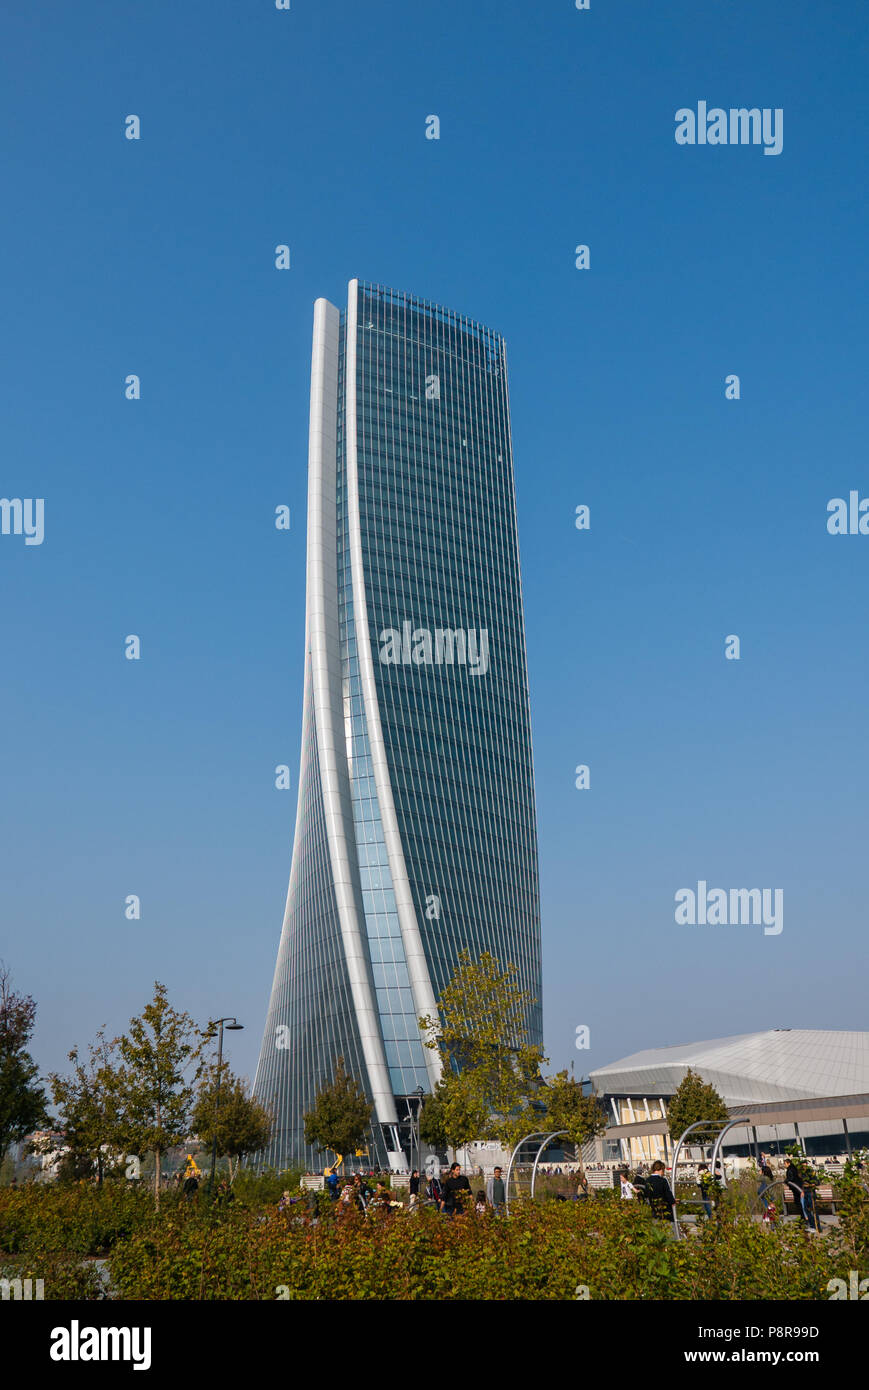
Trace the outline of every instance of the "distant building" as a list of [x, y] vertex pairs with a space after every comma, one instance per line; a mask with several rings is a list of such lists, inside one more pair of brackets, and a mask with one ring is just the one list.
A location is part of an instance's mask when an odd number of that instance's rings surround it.
[[37, 1170], [37, 1181], [47, 1182], [56, 1179], [60, 1162], [68, 1150], [65, 1134], [57, 1131], [43, 1130], [34, 1132], [27, 1136], [22, 1147], [21, 1158], [29, 1157]]
[[[590, 1080], [609, 1111], [612, 1126], [644, 1125], [647, 1130], [655, 1127], [647, 1122], [666, 1121], [667, 1106], [689, 1068], [719, 1092], [732, 1112], [740, 1107], [777, 1102], [804, 1102], [823, 1097], [869, 1096], [869, 1032], [775, 1029], [720, 1039], [641, 1051], [590, 1072]], [[809, 1153], [843, 1153], [849, 1143], [852, 1148], [869, 1147], [869, 1103], [865, 1115], [846, 1119], [795, 1121], [732, 1130], [726, 1145], [731, 1152], [750, 1152], [755, 1137], [760, 1146], [776, 1151], [800, 1138]], [[621, 1157], [632, 1164], [666, 1158], [670, 1146], [662, 1133], [638, 1134], [620, 1138]]]

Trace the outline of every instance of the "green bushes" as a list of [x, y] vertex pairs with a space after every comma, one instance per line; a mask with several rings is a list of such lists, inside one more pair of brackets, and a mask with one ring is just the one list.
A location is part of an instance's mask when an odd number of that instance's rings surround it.
[[305, 1219], [236, 1209], [209, 1226], [181, 1208], [149, 1230], [135, 1233], [115, 1247], [109, 1264], [118, 1297], [130, 1299], [398, 1299], [575, 1299], [578, 1286], [586, 1286], [591, 1299], [815, 1299], [827, 1297], [826, 1284], [844, 1262], [825, 1238], [810, 1237], [795, 1227], [771, 1231], [749, 1221], [707, 1223], [699, 1236], [679, 1242], [640, 1205], [591, 1201], [584, 1203], [523, 1204], [506, 1219], [487, 1214], [447, 1220], [434, 1211], [363, 1214], [352, 1210], [309, 1225]]
[[259, 1174], [250, 1169], [241, 1169], [235, 1178], [232, 1187], [234, 1197], [249, 1206], [263, 1204], [277, 1204], [285, 1189], [295, 1193], [299, 1187], [302, 1174], [300, 1170], [277, 1171], [273, 1169], [268, 1169]]
[[841, 1203], [839, 1215], [843, 1239], [854, 1263], [869, 1262], [869, 1153], [860, 1150], [848, 1159], [838, 1186]]
[[100, 1187], [89, 1184], [71, 1186], [51, 1184], [0, 1189], [0, 1277], [43, 1280], [45, 1300], [96, 1299], [104, 1296], [104, 1284], [97, 1267], [87, 1257], [99, 1255], [119, 1240], [153, 1219], [153, 1199], [149, 1193], [111, 1183]]
[[[590, 1299], [765, 1300], [828, 1298], [827, 1282], [865, 1264], [869, 1199], [864, 1186], [855, 1178], [852, 1211], [843, 1212], [843, 1228], [821, 1236], [809, 1235], [793, 1222], [770, 1229], [726, 1209], [678, 1243], [667, 1225], [653, 1221], [644, 1203], [625, 1203], [609, 1190], [579, 1202], [523, 1202], [513, 1207], [509, 1218], [471, 1214], [450, 1220], [430, 1209], [368, 1211], [342, 1207], [319, 1194], [315, 1224], [308, 1201], [299, 1201], [283, 1213], [262, 1204], [264, 1179], [236, 1186], [234, 1201], [227, 1205], [166, 1194], [157, 1213], [150, 1192], [127, 1185], [44, 1186], [0, 1190], [0, 1277], [44, 1279], [46, 1299], [101, 1297], [100, 1278], [89, 1257], [107, 1251], [113, 1296], [124, 1299], [289, 1300], [313, 1299], [454, 1300], [565, 1300], [587, 1291]], [[282, 1192], [292, 1179], [283, 1173], [270, 1179]]]
[[37, 1247], [15, 1261], [0, 1262], [0, 1279], [35, 1281], [31, 1291], [31, 1298], [36, 1298], [35, 1282], [42, 1280], [42, 1296], [43, 1300], [62, 1301], [96, 1300], [105, 1297], [105, 1287], [98, 1269], [93, 1262], [85, 1262], [76, 1257], [65, 1256], [55, 1251], [40, 1251]]
[[120, 1238], [129, 1234], [153, 1217], [153, 1196], [144, 1190], [110, 1183], [99, 1187], [89, 1183], [73, 1186], [49, 1184], [0, 1189], [0, 1252], [12, 1254], [26, 1251], [34, 1246], [83, 1256], [100, 1254]]

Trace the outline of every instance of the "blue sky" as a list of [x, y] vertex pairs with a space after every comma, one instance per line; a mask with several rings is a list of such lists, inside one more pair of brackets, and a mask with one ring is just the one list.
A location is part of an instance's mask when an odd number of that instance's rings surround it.
[[[508, 345], [539, 815], [547, 1052], [583, 1072], [637, 1049], [771, 1027], [862, 1028], [866, 1026], [867, 537], [827, 535], [827, 500], [869, 487], [866, 465], [866, 6], [765, 0], [595, 0], [587, 13], [565, 0], [408, 5], [405, 0], [294, 0], [287, 14], [264, 0], [154, 0], [145, 8], [88, 0], [77, 6], [22, 8], [2, 19], [4, 389], [0, 398], [3, 496], [45, 498], [45, 543], [0, 536], [3, 765], [0, 811], [0, 955], [40, 1007], [34, 1053], [46, 1072], [103, 1025], [119, 1031], [160, 980], [195, 1017], [235, 1013], [247, 1028], [231, 1040], [233, 1066], [254, 1073], [286, 895], [295, 808], [302, 688], [307, 424], [312, 300], [340, 302], [355, 274], [441, 302], [503, 332]], [[676, 926], [673, 894], [703, 878], [712, 886], [783, 888], [784, 928]], [[783, 151], [675, 144], [675, 111], [711, 105], [783, 108]], [[275, 764], [291, 765], [292, 791], [274, 789]], [[271, 524], [279, 502], [293, 509], [288, 535]], [[141, 635], [142, 661], [124, 660], [126, 634]], [[124, 400], [126, 374], [141, 375], [142, 400]], [[276, 244], [290, 244], [291, 270], [274, 270]], [[740, 374], [741, 400], [724, 400], [726, 374]], [[591, 270], [574, 269], [576, 244], [591, 246]], [[576, 764], [591, 766], [591, 790], [574, 789]], [[740, 635], [741, 660], [724, 660], [725, 636]], [[124, 918], [128, 893], [141, 895], [142, 920]], [[579, 503], [591, 506], [591, 531], [574, 528]], [[129, 113], [141, 117], [141, 140], [123, 138]], [[424, 139], [428, 114], [441, 117], [441, 140]], [[578, 1024], [591, 1028], [591, 1050], [574, 1049]]]

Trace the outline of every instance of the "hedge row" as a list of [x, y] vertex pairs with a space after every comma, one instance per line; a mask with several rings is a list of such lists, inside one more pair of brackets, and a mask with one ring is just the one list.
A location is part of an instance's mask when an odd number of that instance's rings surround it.
[[450, 1220], [430, 1211], [368, 1214], [354, 1212], [312, 1225], [303, 1219], [237, 1210], [210, 1224], [179, 1209], [151, 1228], [135, 1232], [115, 1247], [109, 1262], [116, 1296], [127, 1299], [272, 1300], [276, 1299], [473, 1300], [637, 1299], [716, 1300], [828, 1298], [827, 1283], [835, 1275], [847, 1277], [847, 1261], [832, 1238], [808, 1236], [795, 1225], [771, 1230], [749, 1221], [705, 1223], [701, 1234], [676, 1243], [642, 1205], [594, 1202], [522, 1204], [507, 1218], [470, 1214]]
[[154, 1196], [142, 1188], [111, 1183], [100, 1186], [88, 1183], [70, 1186], [51, 1184], [0, 1188], [0, 1254], [20, 1254], [36, 1249], [84, 1256], [101, 1254], [118, 1240], [151, 1223], [154, 1217]]

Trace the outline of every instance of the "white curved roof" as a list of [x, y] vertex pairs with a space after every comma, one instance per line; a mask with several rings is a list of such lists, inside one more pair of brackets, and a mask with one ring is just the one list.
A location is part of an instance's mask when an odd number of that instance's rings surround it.
[[643, 1096], [672, 1095], [690, 1067], [716, 1088], [729, 1105], [785, 1099], [869, 1093], [869, 1032], [786, 1029], [776, 1029], [719, 1039], [646, 1050], [589, 1072], [598, 1093]]

